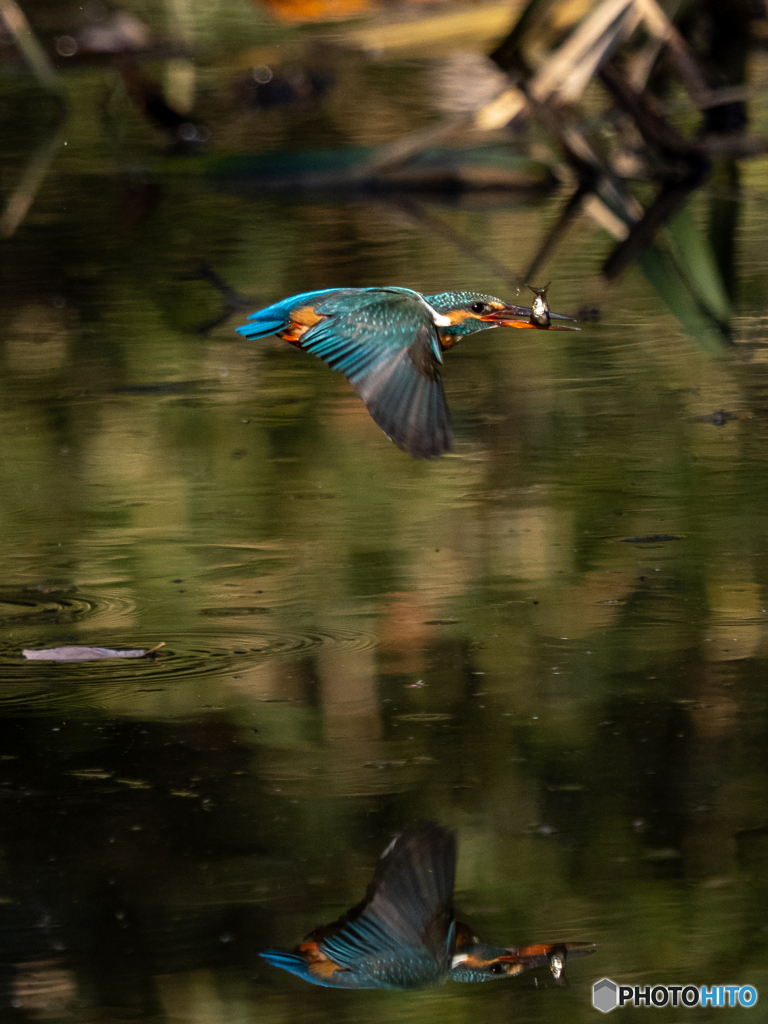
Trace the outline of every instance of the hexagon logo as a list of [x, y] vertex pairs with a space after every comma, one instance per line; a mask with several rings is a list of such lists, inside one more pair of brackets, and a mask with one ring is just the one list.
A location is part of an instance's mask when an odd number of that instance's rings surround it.
[[593, 985], [593, 994], [592, 1001], [595, 1008], [601, 1012], [607, 1013], [616, 1008], [618, 1004], [617, 985], [608, 978], [604, 978]]

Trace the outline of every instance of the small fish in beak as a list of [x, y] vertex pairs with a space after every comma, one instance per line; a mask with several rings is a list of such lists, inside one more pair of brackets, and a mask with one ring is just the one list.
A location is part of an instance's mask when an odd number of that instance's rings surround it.
[[547, 291], [552, 281], [542, 288], [526, 285], [534, 293], [535, 297], [531, 307], [530, 322], [532, 326], [542, 329], [549, 329], [551, 325], [550, 309], [546, 297]]
[[507, 305], [503, 308], [480, 318], [488, 322], [504, 326], [525, 329], [580, 330], [578, 327], [551, 323], [553, 320], [562, 321], [573, 321], [573, 318], [563, 314], [553, 313], [550, 309], [546, 297], [550, 282], [543, 288], [536, 288], [529, 286], [536, 296], [531, 307], [512, 305]]

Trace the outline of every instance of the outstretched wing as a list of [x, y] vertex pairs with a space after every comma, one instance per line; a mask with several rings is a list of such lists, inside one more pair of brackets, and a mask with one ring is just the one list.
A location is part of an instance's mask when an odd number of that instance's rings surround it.
[[452, 436], [442, 382], [440, 378], [441, 348], [434, 318], [437, 314], [418, 293], [403, 288], [335, 289], [298, 294], [255, 313], [237, 331], [252, 340], [275, 333], [315, 355], [346, 376], [376, 422], [398, 447], [418, 458], [436, 458], [451, 447]]
[[454, 940], [452, 900], [453, 895], [456, 849], [454, 834], [433, 823], [425, 823], [396, 838], [382, 854], [364, 900], [332, 924], [318, 929], [310, 934], [300, 948], [304, 952], [313, 952], [344, 968], [352, 968], [362, 959], [374, 959], [391, 954], [407, 957], [428, 955], [444, 969], [448, 968]]
[[338, 965], [329, 964], [333, 970], [320, 972], [317, 963], [312, 963], [303, 955], [276, 949], [268, 949], [261, 952], [260, 956], [274, 966], [278, 967], [314, 984], [326, 987], [340, 987], [333, 981], [333, 975], [338, 969]]
[[437, 457], [450, 448], [452, 436], [439, 366], [442, 361], [440, 344], [432, 312], [417, 293], [393, 289], [370, 289], [351, 295], [332, 296], [314, 306], [314, 313], [322, 318], [302, 335], [298, 344], [344, 374], [364, 403], [375, 421], [394, 443], [417, 458]]

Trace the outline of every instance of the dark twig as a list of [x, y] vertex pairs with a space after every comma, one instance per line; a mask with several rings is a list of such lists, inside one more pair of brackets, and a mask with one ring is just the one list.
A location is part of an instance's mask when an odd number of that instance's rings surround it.
[[408, 199], [399, 199], [396, 203], [397, 208], [433, 233], [449, 241], [459, 250], [487, 267], [500, 279], [513, 288], [518, 289], [522, 286], [522, 280], [516, 276], [511, 269], [469, 238], [455, 229], [443, 219], [434, 214], [427, 212], [417, 201]]
[[659, 228], [666, 224], [675, 212], [681, 207], [692, 191], [700, 185], [706, 170], [694, 170], [688, 177], [680, 181], [667, 182], [646, 211], [642, 219], [632, 226], [626, 239], [617, 245], [603, 266], [603, 273], [607, 280], [614, 280], [652, 243]]
[[255, 303], [255, 299], [240, 294], [231, 287], [206, 263], [202, 262], [191, 276], [192, 278], [206, 281], [214, 288], [221, 293], [224, 298], [224, 311], [220, 315], [209, 321], [202, 323], [195, 328], [197, 334], [206, 334], [227, 321], [231, 316], [245, 308], [252, 307]]
[[531, 280], [537, 276], [540, 268], [546, 261], [563, 236], [578, 213], [583, 199], [594, 187], [594, 179], [583, 178], [575, 191], [565, 205], [558, 219], [546, 234], [532, 260], [523, 275], [523, 280]]
[[700, 162], [702, 158], [695, 141], [684, 138], [662, 117], [652, 110], [645, 97], [634, 90], [619, 69], [614, 61], [604, 63], [599, 72], [600, 78], [618, 105], [631, 116], [644, 139], [667, 158], [680, 160]]

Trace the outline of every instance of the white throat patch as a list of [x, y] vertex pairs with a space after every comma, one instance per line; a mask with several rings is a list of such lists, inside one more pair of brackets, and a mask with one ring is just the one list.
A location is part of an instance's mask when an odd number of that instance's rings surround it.
[[436, 326], [441, 326], [446, 327], [451, 325], [451, 319], [440, 314], [421, 296], [420, 297], [421, 301], [428, 310]]

